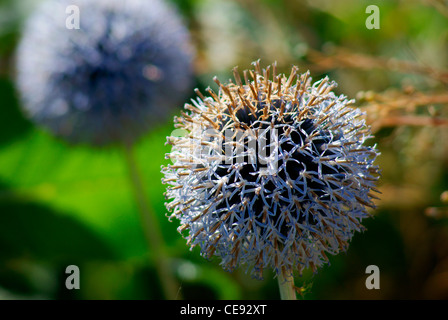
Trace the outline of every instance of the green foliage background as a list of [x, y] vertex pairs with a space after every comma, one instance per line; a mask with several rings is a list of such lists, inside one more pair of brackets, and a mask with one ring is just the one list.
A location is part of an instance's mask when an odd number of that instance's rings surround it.
[[[0, 299], [162, 299], [162, 292], [154, 268], [148, 261], [151, 253], [146, 246], [121, 147], [96, 150], [88, 146], [71, 146], [32, 124], [22, 115], [14, 81], [14, 56], [23, 23], [39, 1], [0, 0]], [[315, 80], [327, 74], [340, 84], [336, 91], [355, 98], [360, 91], [384, 92], [409, 85], [426, 92], [443, 92], [447, 87], [421, 75], [381, 69], [343, 68], [323, 70], [308, 59], [309, 48], [325, 53], [336, 47], [343, 47], [356, 53], [407, 60], [442, 69], [447, 69], [448, 41], [448, 19], [443, 1], [383, 1], [203, 0], [172, 0], [190, 28], [197, 49], [196, 70], [196, 87], [213, 86], [212, 75], [218, 75], [223, 82], [231, 76], [231, 67], [250, 68], [250, 62], [261, 58], [262, 66], [277, 61], [280, 69], [287, 73], [292, 64], [298, 65], [302, 71], [310, 69]], [[314, 275], [307, 273], [295, 280], [305, 289], [304, 299], [448, 299], [448, 213], [440, 196], [448, 187], [448, 135], [446, 126], [396, 126], [379, 130], [374, 141], [383, 155], [378, 159], [383, 175], [379, 188], [383, 194], [373, 218], [365, 221], [367, 231], [354, 237], [348, 252], [330, 258], [331, 264]], [[173, 129], [172, 120], [152, 129], [137, 145], [136, 152], [148, 198], [154, 205], [182, 296], [188, 299], [279, 299], [278, 288], [272, 273], [266, 272], [264, 281], [253, 280], [242, 269], [232, 273], [223, 272], [217, 260], [205, 261], [196, 250], [190, 251], [177, 231], [177, 222], [170, 223], [166, 217], [160, 168], [170, 147], [163, 145]], [[81, 269], [81, 290], [65, 289], [65, 268], [73, 263]], [[381, 290], [367, 290], [365, 268], [371, 264], [379, 266], [381, 273]], [[367, 30], [365, 7], [376, 4], [381, 10], [381, 29]], [[427, 215], [428, 207], [437, 207], [442, 213], [435, 216]], [[441, 115], [446, 115], [447, 105], [433, 105]]]

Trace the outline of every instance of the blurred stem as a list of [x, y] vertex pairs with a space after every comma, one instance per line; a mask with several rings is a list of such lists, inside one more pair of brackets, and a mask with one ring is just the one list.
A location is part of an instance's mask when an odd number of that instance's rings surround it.
[[282, 300], [297, 300], [294, 283], [294, 279], [292, 275], [292, 272], [284, 272], [284, 270], [282, 270], [278, 275], [278, 281], [280, 292], [281, 301]]
[[168, 258], [158, 222], [155, 212], [149, 202], [149, 198], [146, 196], [136, 160], [134, 156], [133, 144], [129, 143], [125, 143], [125, 157], [133, 189], [139, 209], [144, 233], [149, 249], [152, 253], [153, 263], [155, 267], [166, 298], [170, 300], [180, 299], [179, 286], [171, 273]]

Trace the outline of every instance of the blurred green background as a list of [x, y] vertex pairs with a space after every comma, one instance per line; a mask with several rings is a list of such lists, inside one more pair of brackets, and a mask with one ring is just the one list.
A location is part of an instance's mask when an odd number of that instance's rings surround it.
[[[308, 273], [296, 278], [297, 285], [303, 286], [305, 299], [448, 299], [448, 212], [447, 208], [448, 172], [448, 105], [445, 72], [448, 62], [448, 4], [444, 1], [392, 1], [357, 0], [335, 1], [313, 0], [170, 0], [178, 8], [190, 30], [197, 50], [195, 65], [197, 88], [214, 87], [212, 76], [217, 75], [223, 82], [230, 78], [232, 68], [237, 65], [242, 70], [250, 67], [251, 62], [260, 58], [263, 67], [276, 60], [281, 71], [288, 72], [293, 63], [303, 71], [310, 69], [315, 81], [326, 75], [339, 83], [336, 93], [358, 99], [358, 105], [365, 109], [372, 123], [376, 123], [374, 141], [381, 153], [378, 160], [383, 176], [379, 184], [382, 194], [373, 218], [365, 221], [366, 232], [355, 235], [348, 251], [330, 258], [331, 264], [323, 268], [315, 275]], [[0, 0], [0, 299], [163, 299], [154, 267], [148, 262], [151, 255], [146, 246], [123, 155], [120, 148], [97, 149], [86, 146], [71, 146], [30, 123], [22, 114], [14, 82], [14, 55], [24, 21], [40, 1], [22, 0]], [[171, 120], [149, 132], [138, 144], [136, 151], [148, 198], [154, 205], [182, 296], [187, 299], [279, 299], [278, 288], [272, 272], [266, 272], [264, 281], [253, 280], [243, 269], [229, 273], [222, 271], [218, 260], [205, 261], [196, 250], [190, 251], [176, 230], [179, 222], [166, 219], [160, 169], [170, 148], [163, 143], [174, 128]], [[79, 266], [81, 274], [81, 290], [65, 289], [65, 268], [72, 264]], [[381, 290], [367, 290], [365, 268], [371, 264], [379, 266], [381, 273]], [[367, 6], [374, 4], [380, 9], [380, 29], [368, 30], [365, 25]], [[410, 62], [405, 65], [390, 63], [391, 59]], [[327, 64], [323, 57], [332, 57]], [[387, 126], [380, 121], [388, 118]]]

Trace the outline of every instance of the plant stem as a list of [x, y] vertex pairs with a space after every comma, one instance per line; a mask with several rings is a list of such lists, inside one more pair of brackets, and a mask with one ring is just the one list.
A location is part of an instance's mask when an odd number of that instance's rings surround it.
[[284, 272], [284, 270], [281, 270], [278, 275], [278, 281], [280, 292], [281, 301], [282, 300], [297, 300], [296, 294], [294, 286], [294, 279], [291, 272]]
[[138, 205], [144, 232], [148, 247], [152, 254], [152, 259], [166, 298], [170, 300], [180, 299], [179, 286], [171, 273], [164, 243], [156, 215], [149, 202], [149, 198], [145, 194], [144, 188], [133, 151], [133, 144], [129, 143], [125, 143], [125, 150], [124, 152], [131, 182], [136, 200]]

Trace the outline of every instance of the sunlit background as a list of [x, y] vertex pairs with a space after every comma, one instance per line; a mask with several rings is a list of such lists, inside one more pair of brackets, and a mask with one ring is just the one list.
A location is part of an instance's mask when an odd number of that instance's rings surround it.
[[[242, 70], [249, 68], [251, 62], [260, 58], [262, 67], [276, 61], [281, 71], [288, 72], [294, 63], [302, 72], [309, 69], [315, 81], [327, 75], [339, 84], [336, 93], [357, 99], [357, 105], [364, 109], [376, 137], [369, 143], [376, 144], [381, 153], [378, 162], [383, 174], [378, 187], [382, 194], [372, 218], [365, 221], [366, 232], [355, 235], [347, 252], [330, 258], [331, 263], [316, 274], [307, 273], [296, 279], [296, 285], [303, 287], [303, 299], [448, 299], [448, 91], [448, 2], [442, 1], [308, 0], [170, 0], [178, 9], [190, 31], [196, 48], [195, 71], [197, 88], [217, 87], [211, 78], [216, 74], [223, 82], [230, 78], [232, 68], [237, 65]], [[20, 38], [22, 26], [39, 1], [0, 0], [0, 299], [163, 299], [162, 291], [144, 239], [138, 208], [135, 202], [121, 148], [96, 148], [80, 145], [72, 146], [31, 123], [22, 114], [14, 80], [15, 50]], [[153, 128], [138, 142], [136, 152], [148, 198], [154, 205], [174, 274], [180, 285], [180, 295], [186, 299], [279, 299], [278, 286], [272, 272], [266, 271], [264, 281], [253, 280], [243, 269], [228, 273], [222, 270], [218, 260], [207, 261], [199, 255], [199, 250], [190, 251], [177, 231], [178, 222], [168, 222], [160, 170], [170, 146], [165, 146], [166, 138], [175, 128], [170, 120]], [[65, 269], [70, 264], [80, 268], [81, 286], [79, 290], [67, 290]], [[368, 265], [377, 265], [380, 270], [380, 290], [368, 290], [365, 285]], [[380, 10], [380, 29], [366, 29], [366, 8], [376, 4]]]

